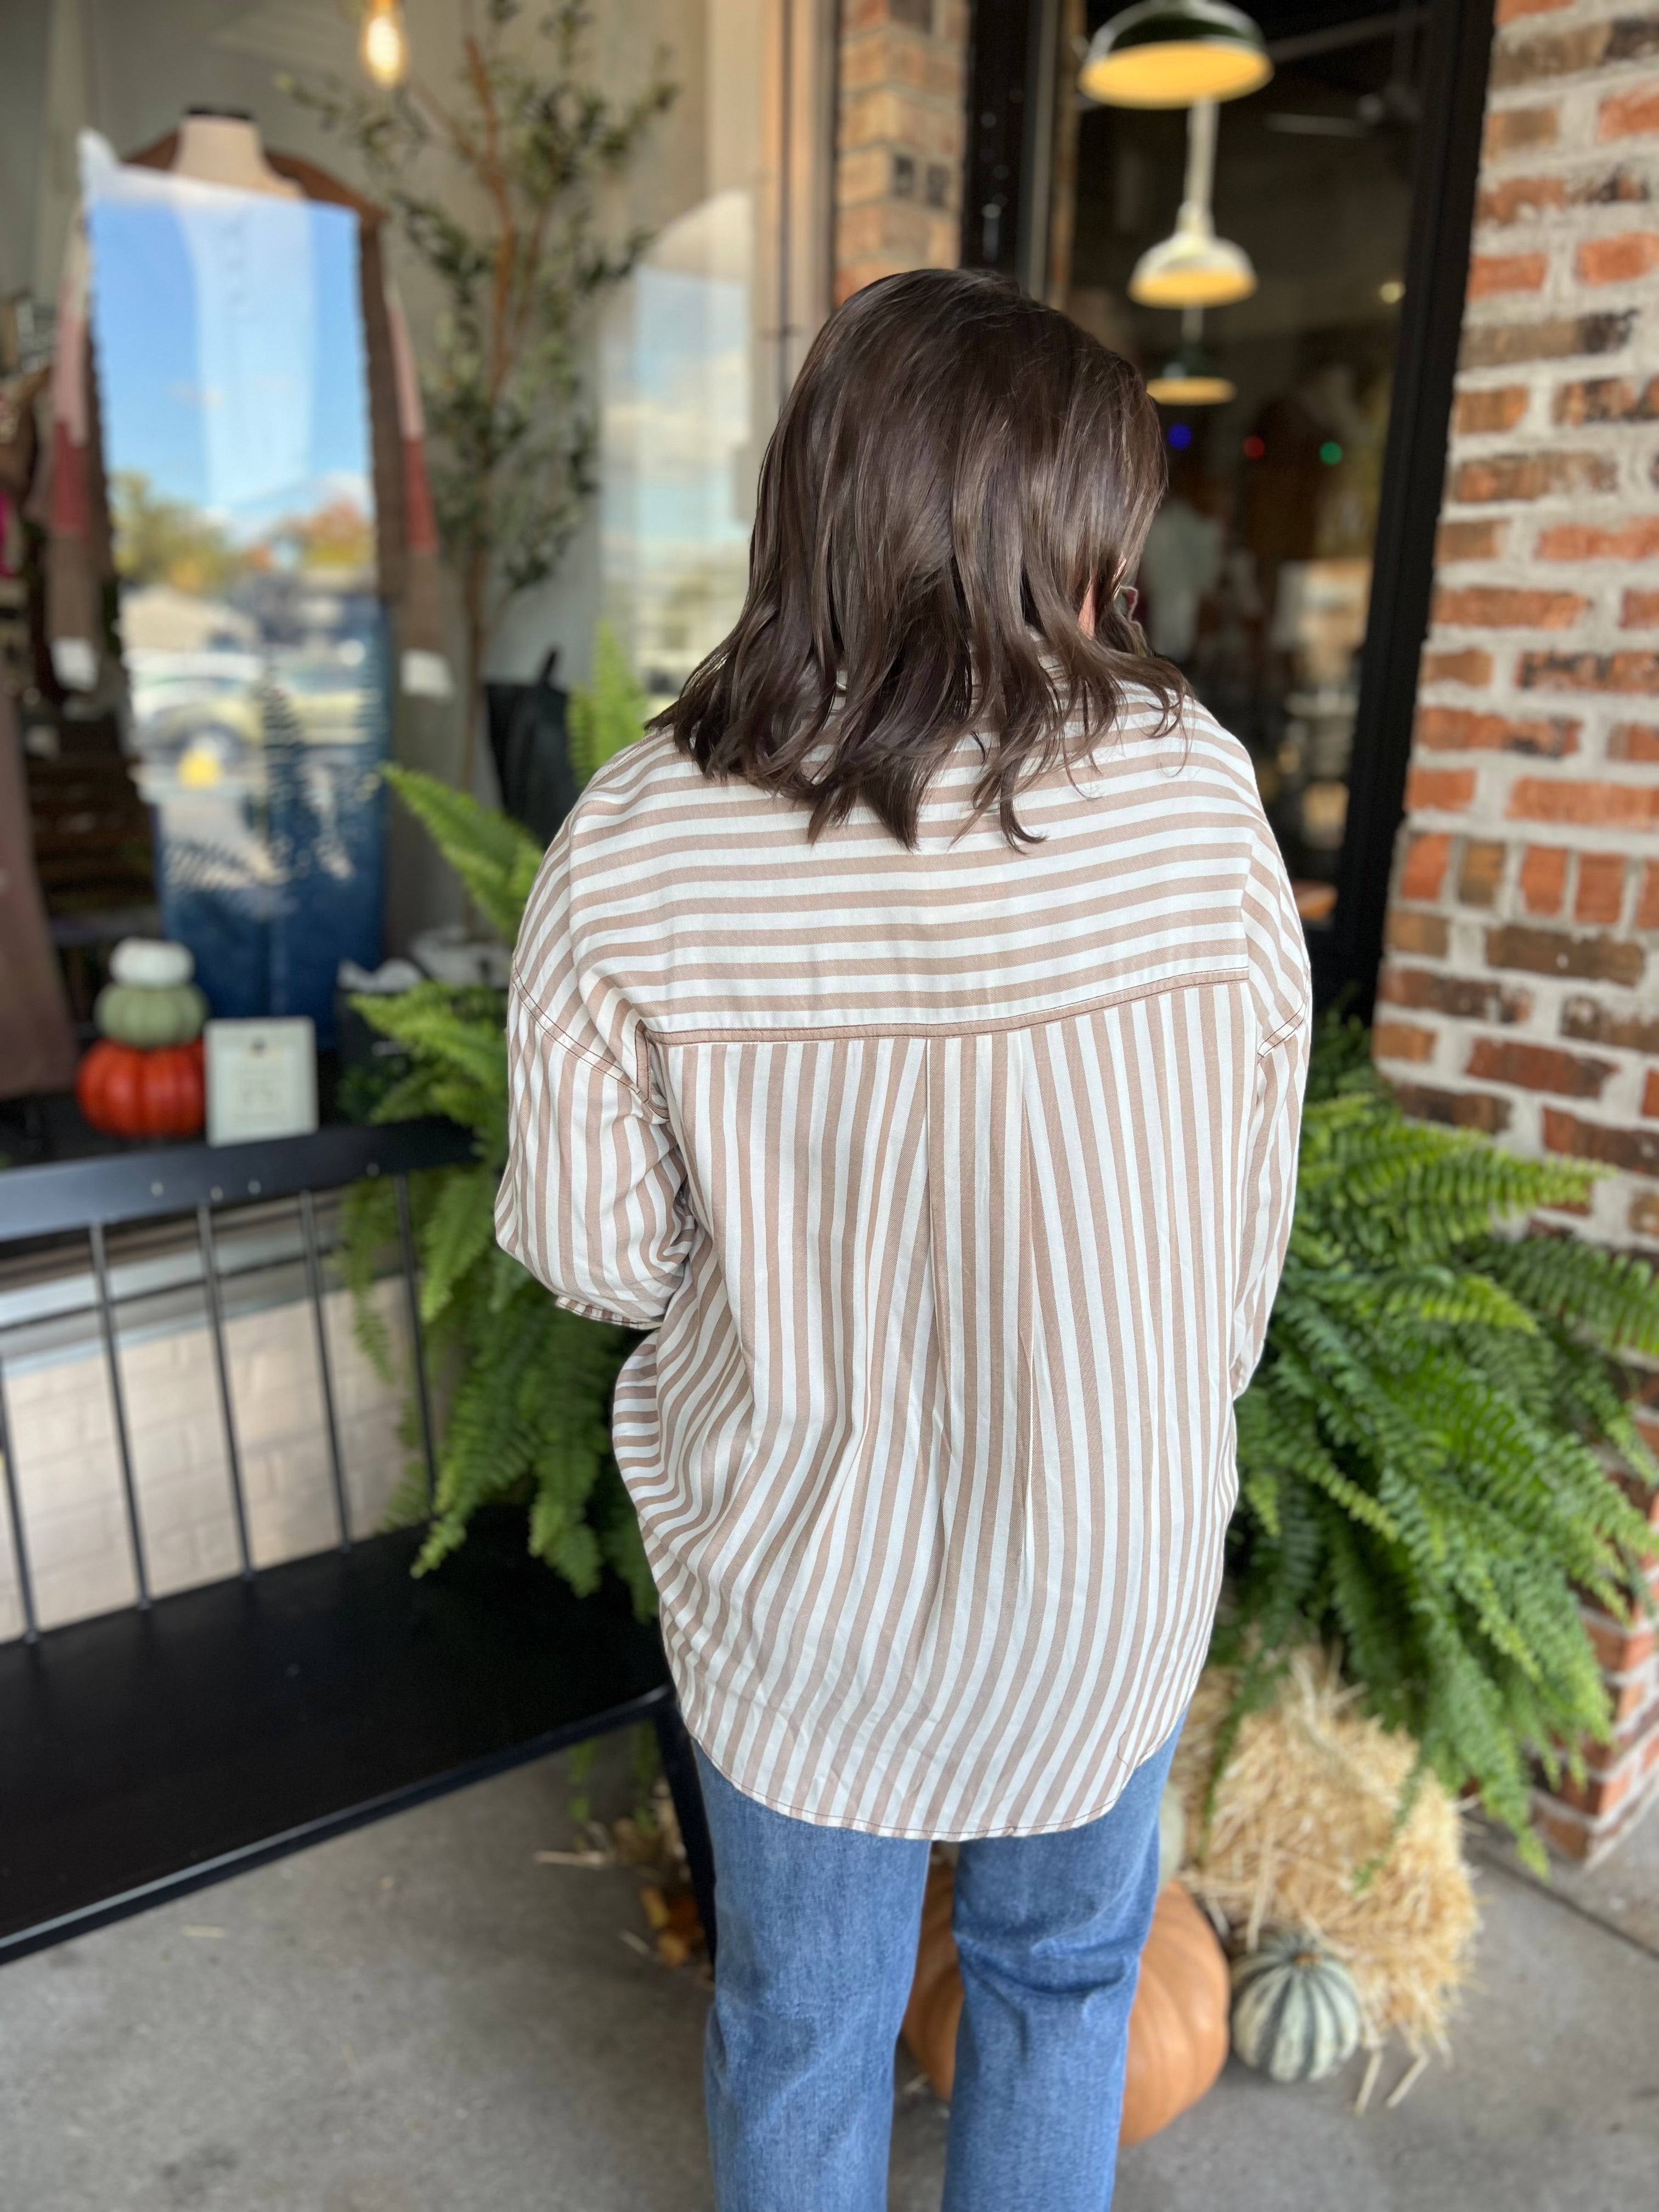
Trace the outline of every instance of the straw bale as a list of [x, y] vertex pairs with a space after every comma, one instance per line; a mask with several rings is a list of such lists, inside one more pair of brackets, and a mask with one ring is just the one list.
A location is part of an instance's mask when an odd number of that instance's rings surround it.
[[1187, 1813], [1189, 1855], [1182, 1876], [1238, 1950], [1253, 1949], [1267, 1926], [1311, 1932], [1350, 1967], [1359, 1991], [1368, 2045], [1375, 2050], [1396, 2032], [1414, 2054], [1447, 2048], [1446, 2022], [1468, 1972], [1479, 1917], [1455, 1804], [1432, 1774], [1421, 1777], [1408, 1817], [1397, 1826], [1402, 1796], [1417, 1759], [1413, 1740], [1360, 1715], [1332, 1655], [1310, 1648], [1294, 1656], [1274, 1705], [1244, 1718], [1218, 1787], [1206, 1837], [1202, 1810], [1218, 1731], [1231, 1705], [1235, 1678], [1224, 1669], [1206, 1669], [1192, 1707], [1173, 1771]]

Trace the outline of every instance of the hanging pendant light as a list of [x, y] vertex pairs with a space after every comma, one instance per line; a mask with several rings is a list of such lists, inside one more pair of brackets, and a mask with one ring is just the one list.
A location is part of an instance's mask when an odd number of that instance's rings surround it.
[[1210, 207], [1218, 110], [1213, 100], [1195, 101], [1189, 112], [1188, 161], [1184, 195], [1174, 234], [1146, 251], [1138, 261], [1128, 284], [1129, 297], [1142, 305], [1169, 307], [1205, 307], [1235, 303], [1252, 295], [1258, 285], [1251, 259], [1242, 247], [1216, 237]]
[[360, 43], [360, 53], [364, 67], [377, 83], [388, 89], [404, 82], [408, 65], [408, 40], [400, 0], [368, 0]]
[[1248, 14], [1222, 0], [1142, 0], [1113, 17], [1094, 35], [1081, 67], [1079, 82], [1084, 95], [1103, 105], [1144, 108], [1181, 108], [1200, 100], [1224, 100], [1249, 94], [1268, 82], [1273, 72], [1261, 32]]
[[1182, 337], [1176, 350], [1159, 372], [1146, 380], [1147, 393], [1159, 404], [1174, 407], [1197, 407], [1224, 404], [1236, 397], [1236, 385], [1222, 374], [1214, 356], [1203, 345], [1201, 338], [1203, 315], [1201, 308], [1188, 308], [1183, 313]]

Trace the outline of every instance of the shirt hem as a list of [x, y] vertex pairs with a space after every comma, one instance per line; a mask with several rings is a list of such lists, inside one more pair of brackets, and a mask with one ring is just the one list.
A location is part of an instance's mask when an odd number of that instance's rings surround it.
[[[731, 1787], [771, 1812], [808, 1825], [896, 1840], [962, 1843], [1065, 1833], [1090, 1826], [1110, 1812], [1140, 1762], [1131, 1764], [1116, 1756], [1113, 1760], [1114, 1783], [1104, 1798], [1088, 1810], [1055, 1820], [945, 1826], [930, 1825], [911, 1826], [848, 1818], [834, 1818], [785, 1802], [738, 1779], [712, 1751], [690, 1716], [684, 1713], [684, 1700], [682, 1697], [683, 1715], [689, 1732], [701, 1753]], [[1162, 1745], [1154, 1745], [1144, 1756], [1152, 1757]]]

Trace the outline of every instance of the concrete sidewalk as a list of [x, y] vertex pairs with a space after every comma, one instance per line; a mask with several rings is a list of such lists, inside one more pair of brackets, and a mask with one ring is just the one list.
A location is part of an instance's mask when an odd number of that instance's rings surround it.
[[[644, 1930], [630, 1875], [537, 1865], [533, 1852], [568, 1840], [568, 1784], [562, 1760], [509, 1775], [0, 1972], [0, 2203], [16, 2212], [707, 2212], [699, 2062], [707, 1994], [690, 1972], [671, 1973], [623, 1939]], [[1358, 2072], [1314, 2090], [1277, 2089], [1235, 2065], [1197, 2111], [1123, 2160], [1118, 2212], [1604, 2212], [1654, 2200], [1659, 2185], [1659, 1818], [1601, 1873], [1543, 1890], [1493, 1859], [1481, 1872], [1486, 1926], [1451, 2069], [1434, 2066], [1397, 2111], [1351, 2115]], [[935, 2212], [942, 2173], [945, 2118], [900, 2057], [891, 2212]], [[598, 1791], [622, 1802], [623, 1762], [618, 1746], [605, 1759]]]

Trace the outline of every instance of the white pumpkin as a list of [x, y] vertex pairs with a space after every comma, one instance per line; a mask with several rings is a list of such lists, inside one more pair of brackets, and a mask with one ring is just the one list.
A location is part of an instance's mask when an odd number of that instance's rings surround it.
[[173, 942], [128, 937], [116, 945], [108, 964], [112, 978], [117, 984], [161, 988], [176, 988], [191, 982], [193, 973], [193, 957], [187, 946]]
[[1350, 1971], [1310, 1936], [1288, 1929], [1267, 1933], [1256, 1951], [1237, 1960], [1232, 1966], [1232, 2047], [1246, 2063], [1281, 2082], [1321, 2080], [1338, 2070], [1352, 2056], [1362, 2037], [1362, 2013], [1357, 1990]]

